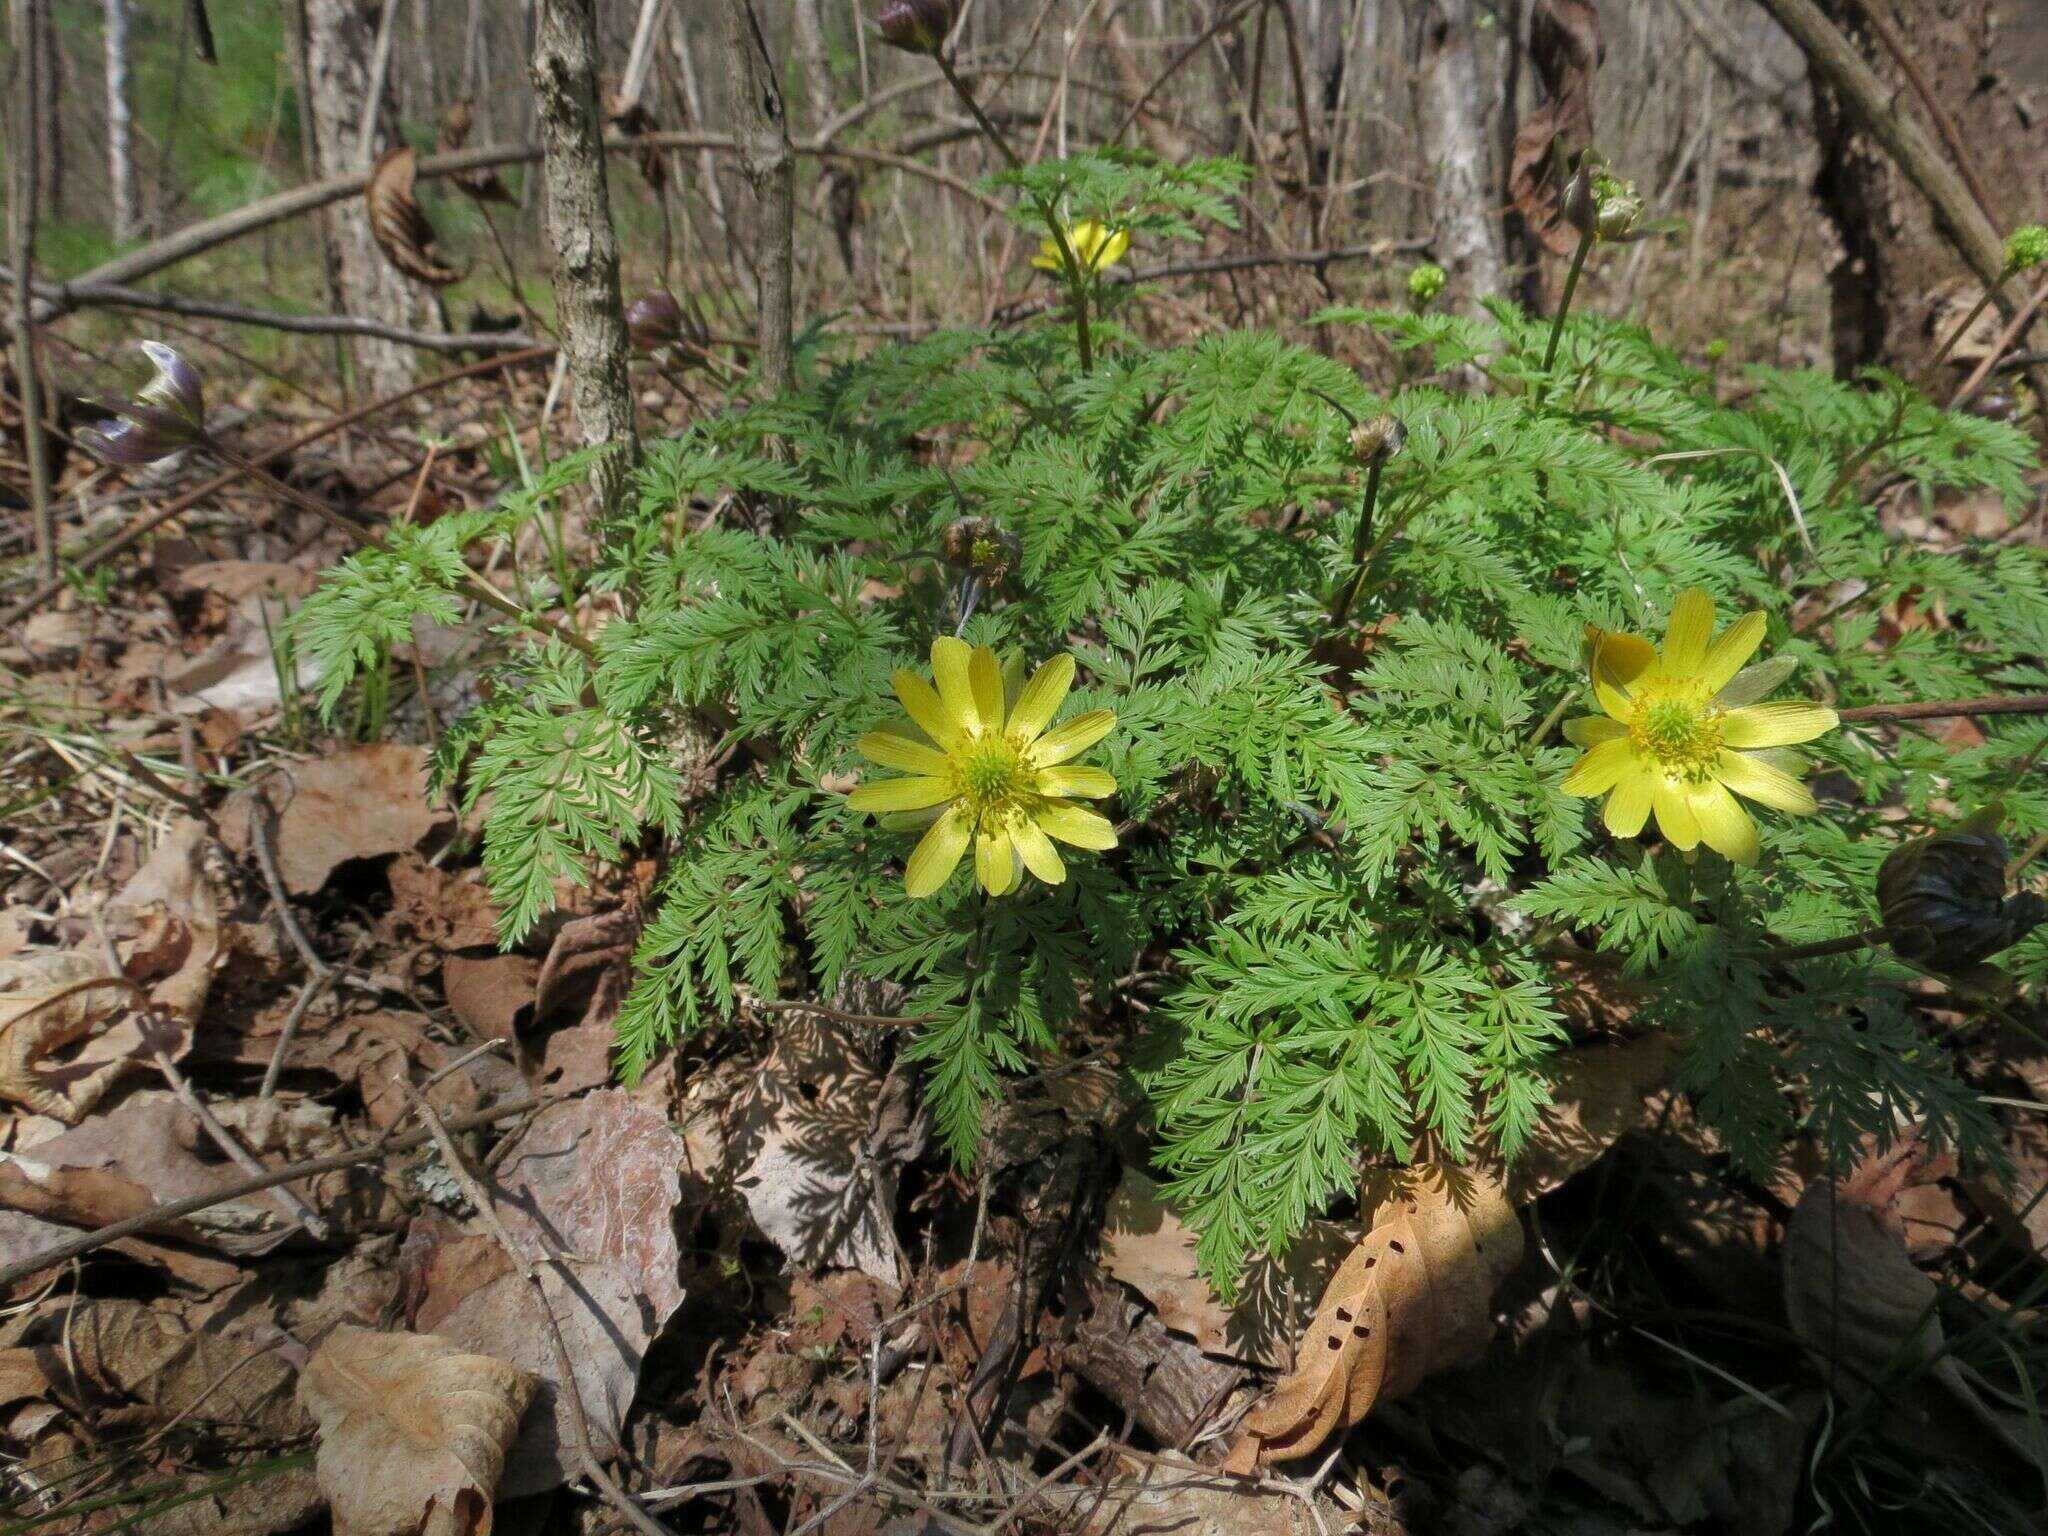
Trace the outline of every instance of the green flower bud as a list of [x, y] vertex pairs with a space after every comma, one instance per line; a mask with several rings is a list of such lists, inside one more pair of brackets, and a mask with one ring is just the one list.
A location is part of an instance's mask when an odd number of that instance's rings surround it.
[[999, 585], [1014, 567], [1022, 552], [1018, 539], [994, 519], [980, 516], [968, 516], [956, 520], [945, 529], [940, 538], [941, 552], [949, 563], [980, 578], [991, 587]]
[[1446, 286], [1447, 276], [1443, 268], [1433, 263], [1422, 263], [1413, 268], [1408, 275], [1407, 286], [1410, 297], [1419, 304], [1427, 304], [1436, 298]]
[[2010, 272], [2019, 272], [2031, 269], [2048, 261], [2048, 225], [2032, 224], [2017, 229], [2007, 238], [2004, 248], [2005, 265]]

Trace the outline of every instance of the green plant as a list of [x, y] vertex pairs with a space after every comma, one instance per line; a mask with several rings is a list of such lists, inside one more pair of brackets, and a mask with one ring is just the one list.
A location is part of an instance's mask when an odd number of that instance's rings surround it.
[[[2048, 730], [2034, 715], [1992, 716], [1985, 742], [1958, 750], [1919, 725], [1855, 721], [1811, 744], [1822, 805], [1799, 819], [1764, 810], [1754, 866], [1613, 836], [1562, 784], [1577, 754], [1550, 734], [1586, 686], [1585, 627], [1658, 634], [1685, 588], [1763, 615], [1781, 696], [1856, 706], [2048, 686], [2048, 573], [2037, 550], [1988, 540], [1937, 550], [1900, 541], [1839, 473], [1860, 452], [1912, 490], [1981, 489], [2019, 504], [2031, 449], [2012, 427], [1937, 410], [1887, 378], [1866, 391], [1814, 373], [1752, 368], [1738, 405], [1639, 328], [1580, 315], [1555, 328], [1504, 303], [1483, 314], [1330, 312], [1482, 390], [1419, 385], [1379, 400], [1341, 362], [1255, 331], [1150, 348], [1119, 323], [1114, 287], [1090, 283], [1092, 368], [1076, 313], [1012, 330], [958, 331], [850, 357], [811, 337], [793, 393], [729, 410], [649, 449], [633, 503], [607, 527], [592, 584], [619, 607], [590, 654], [511, 630], [485, 701], [443, 738], [437, 763], [487, 815], [484, 863], [515, 943], [585, 865], [652, 842], [668, 864], [617, 1033], [620, 1068], [636, 1074], [677, 1038], [770, 999], [839, 1001], [855, 978], [893, 985], [948, 1151], [969, 1163], [1002, 1081], [1079, 1031], [1133, 1035], [1167, 1187], [1200, 1229], [1200, 1260], [1220, 1287], [1354, 1185], [1359, 1158], [1514, 1152], [1546, 1110], [1545, 1058], [1568, 1036], [1563, 1003], [1602, 967], [1625, 973], [1636, 1026], [1684, 1037], [1682, 1080], [1745, 1165], [1768, 1165], [1797, 1125], [1837, 1156], [1915, 1116], [1936, 1140], [1983, 1152], [1989, 1122], [1905, 992], [1916, 972], [1878, 946], [1796, 957], [1785, 949], [1873, 929], [1877, 867], [1898, 841], [2003, 794], [2009, 826], [2048, 827], [2048, 796], [2012, 771]], [[1071, 650], [1082, 670], [1070, 710], [1113, 709], [1118, 725], [1091, 755], [1115, 780], [1118, 845], [991, 899], [962, 871], [922, 900], [902, 880], [912, 840], [848, 806], [858, 740], [899, 720], [889, 681], [951, 634], [1031, 665]], [[529, 485], [492, 512], [462, 515], [354, 555], [305, 608], [297, 630], [330, 711], [420, 612], [443, 613], [467, 595], [455, 568], [476, 540], [511, 537], [545, 502]], [[1096, 154], [1003, 175], [1030, 207], [1159, 240], [1221, 213], [1226, 170]], [[1406, 443], [1362, 459], [1351, 428], [1388, 412]], [[2023, 985], [2048, 980], [2040, 933], [2004, 958]], [[1901, 603], [1942, 623], [1895, 623]]]

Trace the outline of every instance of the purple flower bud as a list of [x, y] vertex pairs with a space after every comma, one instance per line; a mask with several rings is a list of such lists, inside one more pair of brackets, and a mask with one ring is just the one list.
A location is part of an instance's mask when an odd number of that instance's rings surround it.
[[108, 402], [106, 407], [116, 419], [111, 424], [80, 429], [75, 435], [81, 445], [105, 462], [118, 467], [135, 468], [158, 462], [179, 450], [203, 440], [206, 431], [202, 381], [198, 370], [174, 349], [160, 342], [146, 341], [139, 345], [154, 367], [154, 376], [130, 401]]
[[882, 39], [888, 45], [914, 53], [936, 55], [958, 18], [958, 0], [888, 0], [877, 15], [877, 22]]
[[675, 297], [665, 290], [655, 290], [634, 300], [626, 309], [625, 317], [630, 343], [637, 352], [649, 353], [682, 340], [685, 328], [685, 317], [681, 306]]

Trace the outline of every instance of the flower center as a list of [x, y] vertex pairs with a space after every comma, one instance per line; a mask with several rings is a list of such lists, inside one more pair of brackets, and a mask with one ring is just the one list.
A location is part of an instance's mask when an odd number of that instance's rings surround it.
[[1635, 752], [1666, 772], [1694, 781], [1703, 781], [1720, 750], [1722, 733], [1717, 710], [1701, 707], [1686, 698], [1668, 697], [1642, 701], [1637, 710], [1630, 731]]
[[1007, 739], [996, 735], [984, 735], [968, 745], [957, 769], [962, 793], [977, 813], [988, 810], [1015, 792], [1019, 786], [1022, 765], [1020, 753]]

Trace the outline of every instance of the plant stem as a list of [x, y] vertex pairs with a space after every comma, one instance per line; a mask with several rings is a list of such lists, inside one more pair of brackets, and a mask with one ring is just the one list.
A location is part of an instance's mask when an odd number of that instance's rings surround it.
[[1794, 961], [1850, 953], [1881, 944], [1886, 940], [1886, 929], [1879, 926], [1834, 939], [1796, 946], [1781, 946], [1766, 950], [1755, 957], [1760, 965], [1777, 965]]
[[[1594, 241], [1591, 230], [1582, 235], [1573, 256], [1549, 335], [1543, 366], [1546, 376], [1553, 366], [1560, 342], [1563, 327], [1575, 294], [1576, 287]], [[1539, 400], [1542, 386], [1539, 386]]]
[[933, 57], [948, 83], [974, 118], [982, 133], [999, 150], [1012, 170], [1022, 169], [1024, 162], [993, 122], [989, 119], [971, 90], [955, 70], [951, 62], [942, 51], [934, 51]]
[[1532, 757], [1573, 702], [1577, 699], [1579, 690], [1575, 687], [1566, 692], [1531, 734], [1525, 745], [1525, 754]]
[[1334, 631], [1342, 627], [1361, 592], [1370, 563], [1369, 557], [1379, 546], [1372, 542], [1373, 521], [1384, 461], [1383, 455], [1373, 459], [1368, 470], [1358, 525], [1354, 536], [1352, 553], [1353, 573], [1343, 593], [1331, 612], [1330, 628]]

